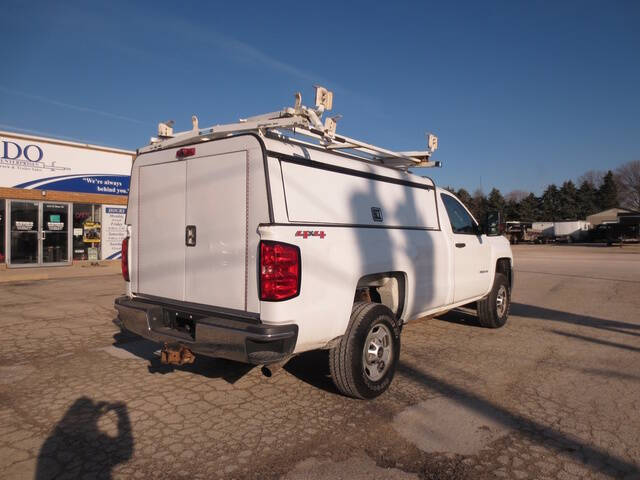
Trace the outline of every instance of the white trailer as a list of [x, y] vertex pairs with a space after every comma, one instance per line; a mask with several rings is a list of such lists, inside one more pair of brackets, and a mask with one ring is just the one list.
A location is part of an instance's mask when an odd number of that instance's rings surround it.
[[558, 221], [554, 222], [554, 236], [557, 241], [561, 241], [572, 242], [581, 241], [585, 239], [590, 226], [589, 222], [580, 220], [578, 221]]
[[541, 236], [547, 238], [554, 238], [554, 222], [532, 222], [532, 230], [540, 233]]

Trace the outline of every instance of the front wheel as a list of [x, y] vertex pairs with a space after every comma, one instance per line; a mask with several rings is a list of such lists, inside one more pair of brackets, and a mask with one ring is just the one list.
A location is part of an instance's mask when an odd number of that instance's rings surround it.
[[384, 392], [389, 386], [394, 376], [400, 353], [400, 333], [393, 314], [385, 305], [369, 302], [358, 302], [353, 305], [350, 321], [346, 332], [335, 347], [330, 352], [330, 371], [335, 385], [339, 391], [345, 395], [356, 398], [367, 399], [375, 398]]
[[483, 327], [492, 328], [498, 328], [503, 326], [506, 322], [508, 317], [510, 305], [510, 287], [506, 276], [501, 273], [496, 273], [492, 289], [488, 296], [477, 302], [477, 313], [479, 322]]

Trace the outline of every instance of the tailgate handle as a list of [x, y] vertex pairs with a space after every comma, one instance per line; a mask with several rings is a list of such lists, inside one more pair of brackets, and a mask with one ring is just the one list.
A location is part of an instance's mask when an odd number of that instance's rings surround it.
[[464, 243], [457, 243], [454, 245], [458, 248], [463, 248], [467, 245]]
[[196, 226], [194, 225], [188, 225], [186, 226], [185, 235], [185, 242], [186, 246], [191, 247], [196, 246]]

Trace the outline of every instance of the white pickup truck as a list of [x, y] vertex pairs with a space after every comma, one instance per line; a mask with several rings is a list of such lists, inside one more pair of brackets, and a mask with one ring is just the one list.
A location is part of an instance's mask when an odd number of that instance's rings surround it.
[[329, 349], [330, 371], [337, 389], [347, 396], [371, 399], [388, 389], [398, 363], [402, 328], [406, 322], [476, 302], [479, 321], [484, 327], [501, 327], [507, 320], [513, 277], [513, 259], [508, 241], [497, 233], [497, 222], [483, 230], [462, 203], [450, 193], [435, 186], [433, 180], [409, 173], [407, 168], [436, 165], [429, 159], [433, 149], [423, 152], [394, 152], [335, 134], [335, 121], [319, 121], [331, 99], [321, 90], [314, 109], [302, 106], [298, 97], [295, 107], [231, 124], [199, 130], [195, 116], [192, 130], [174, 135], [170, 126], [160, 123], [160, 136], [139, 151], [133, 166], [127, 216], [128, 237], [123, 243], [122, 265], [128, 294], [115, 300], [119, 322], [124, 329], [165, 345], [166, 361], [190, 361], [193, 353], [265, 366], [280, 365], [294, 355], [314, 349]]

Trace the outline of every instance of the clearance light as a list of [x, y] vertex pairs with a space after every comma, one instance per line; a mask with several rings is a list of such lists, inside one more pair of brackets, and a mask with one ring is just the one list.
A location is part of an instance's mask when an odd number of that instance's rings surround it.
[[280, 301], [289, 299], [298, 295], [300, 290], [301, 268], [300, 249], [296, 246], [280, 242], [266, 241], [260, 241], [260, 299], [264, 301]]
[[183, 158], [191, 156], [193, 156], [197, 153], [195, 147], [190, 147], [188, 148], [180, 148], [176, 153], [176, 157], [179, 158]]

